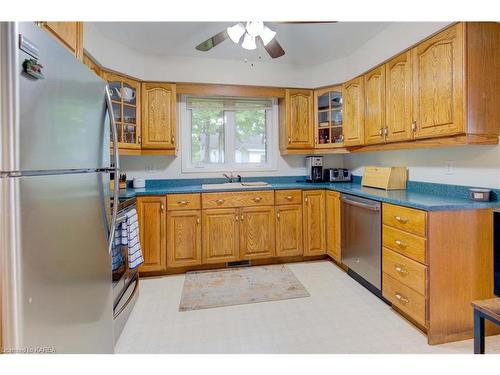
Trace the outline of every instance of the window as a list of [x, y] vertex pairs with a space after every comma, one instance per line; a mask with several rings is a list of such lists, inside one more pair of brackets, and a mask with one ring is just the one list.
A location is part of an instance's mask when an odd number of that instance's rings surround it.
[[183, 96], [180, 103], [182, 135], [181, 144], [183, 172], [265, 170], [276, 169], [276, 147], [269, 147], [277, 136], [277, 105], [275, 100], [254, 98], [201, 97]]

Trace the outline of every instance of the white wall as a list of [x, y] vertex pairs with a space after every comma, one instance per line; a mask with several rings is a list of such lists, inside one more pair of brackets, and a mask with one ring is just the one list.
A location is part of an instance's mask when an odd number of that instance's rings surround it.
[[[351, 169], [355, 175], [362, 175], [364, 166], [409, 166], [409, 180], [429, 182], [462, 185], [495, 188], [500, 188], [500, 145], [490, 146], [462, 146], [434, 149], [408, 150], [390, 151], [371, 153], [363, 153], [346, 155], [344, 159], [344, 166]], [[447, 164], [451, 164], [451, 169], [448, 168]]]

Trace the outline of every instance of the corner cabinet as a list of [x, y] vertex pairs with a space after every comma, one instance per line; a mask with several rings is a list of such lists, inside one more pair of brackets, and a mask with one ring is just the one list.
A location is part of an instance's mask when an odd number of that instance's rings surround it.
[[78, 60], [83, 60], [83, 22], [51, 22], [41, 21], [36, 23], [37, 25], [54, 37], [54, 38], [72, 53]]
[[118, 144], [121, 154], [139, 154], [141, 147], [141, 86], [140, 82], [124, 76], [105, 71], [102, 74], [102, 78], [108, 82], [109, 92], [111, 97], [114, 115], [118, 133]]
[[167, 263], [166, 254], [166, 198], [163, 196], [150, 196], [146, 197], [137, 197], [137, 210], [138, 214], [140, 242], [144, 259], [144, 263], [138, 268], [141, 273], [161, 272], [166, 270]]
[[415, 138], [431, 137], [464, 133], [465, 129], [464, 124], [464, 30], [465, 24], [460, 23], [451, 27], [418, 45], [412, 50], [414, 88], [413, 93], [414, 102]]
[[314, 99], [316, 116], [315, 123], [315, 148], [320, 149], [342, 147], [344, 139], [343, 128], [343, 106], [342, 87], [340, 86], [333, 87], [316, 90], [314, 94]]
[[176, 147], [176, 85], [172, 84], [162, 83], [146, 82], [142, 84], [142, 100], [143, 104], [142, 113], [143, 118], [142, 123], [142, 138], [141, 147], [144, 149], [169, 150], [175, 151]]
[[280, 113], [280, 147], [283, 154], [288, 150], [299, 149], [310, 149], [314, 147], [313, 120], [313, 91], [302, 89], [285, 89], [285, 98], [279, 99]]
[[343, 85], [342, 90], [344, 101], [344, 146], [351, 146], [362, 145], [364, 142], [364, 105], [365, 101], [364, 94], [364, 81], [363, 77], [357, 77]]

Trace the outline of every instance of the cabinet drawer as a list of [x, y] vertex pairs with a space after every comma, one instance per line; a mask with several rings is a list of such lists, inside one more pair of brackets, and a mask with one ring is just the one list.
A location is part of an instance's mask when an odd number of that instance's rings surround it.
[[383, 285], [382, 288], [383, 296], [392, 303], [392, 305], [407, 314], [418, 323], [425, 327], [426, 325], [426, 301], [425, 297], [395, 279], [386, 273], [383, 273], [382, 280]]
[[384, 248], [383, 250], [382, 267], [382, 271], [402, 283], [424, 296], [426, 295], [426, 275], [427, 267], [391, 250]]
[[418, 210], [400, 206], [384, 203], [383, 208], [383, 224], [425, 237], [426, 235], [426, 219], [427, 213], [424, 211]]
[[200, 194], [171, 194], [167, 196], [167, 210], [186, 210], [201, 209]]
[[274, 191], [270, 190], [268, 191], [236, 192], [228, 193], [229, 192], [219, 193], [206, 193], [202, 194], [202, 205], [204, 209], [209, 208], [227, 208], [242, 207], [257, 206], [274, 205]]
[[391, 227], [383, 224], [383, 232], [382, 236], [383, 238], [382, 242], [384, 247], [388, 248], [421, 263], [426, 263], [426, 240], [423, 238]]
[[279, 190], [275, 191], [275, 204], [278, 205], [301, 204], [302, 204], [302, 195], [301, 190]]

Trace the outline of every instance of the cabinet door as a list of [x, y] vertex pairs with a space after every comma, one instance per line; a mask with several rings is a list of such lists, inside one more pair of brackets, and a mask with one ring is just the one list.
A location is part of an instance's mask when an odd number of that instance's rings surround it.
[[300, 148], [313, 148], [314, 144], [313, 137], [314, 137], [313, 132], [314, 128], [313, 121], [313, 90], [302, 90], [286, 89], [287, 123], [286, 125], [287, 129], [287, 148], [295, 149]]
[[302, 205], [285, 205], [276, 207], [276, 256], [295, 256], [302, 255], [303, 252]]
[[342, 89], [344, 100], [344, 146], [350, 146], [359, 145], [363, 144], [364, 132], [364, 84], [363, 77], [358, 77], [344, 84]]
[[202, 255], [203, 263], [221, 263], [235, 261], [239, 259], [239, 209], [211, 209], [203, 210], [202, 216], [203, 220], [202, 226], [203, 236]]
[[140, 239], [144, 262], [139, 269], [140, 272], [157, 272], [166, 270], [166, 218], [165, 211], [166, 201], [165, 197], [156, 196], [152, 197], [137, 197], [137, 208], [138, 214]]
[[148, 82], [142, 84], [143, 115], [142, 130], [142, 148], [149, 149], [176, 149], [176, 109], [176, 89], [175, 84], [153, 83]]
[[304, 212], [303, 219], [304, 241], [304, 256], [325, 254], [326, 250], [325, 237], [325, 191], [314, 190], [316, 191], [303, 191], [303, 201]]
[[188, 210], [186, 211], [169, 211], [167, 214], [167, 263], [168, 267], [176, 267], [200, 265], [202, 260], [201, 253], [201, 210]]
[[413, 77], [414, 119], [416, 123], [415, 137], [419, 138], [457, 134], [465, 132], [464, 121], [464, 87], [463, 83], [464, 69], [464, 57], [463, 46], [464, 42], [463, 31], [464, 25], [460, 23], [449, 28], [426, 41], [422, 42], [412, 50], [413, 62]]
[[386, 125], [387, 129], [386, 142], [409, 140], [413, 137], [412, 128], [413, 115], [412, 112], [412, 75], [411, 52], [409, 51], [394, 58], [385, 65], [386, 81]]
[[263, 258], [275, 256], [275, 228], [274, 207], [270, 206], [262, 206], [260, 207], [249, 207], [241, 208], [240, 215], [240, 259], [248, 259]]
[[385, 128], [386, 124], [385, 113], [385, 66], [381, 66], [364, 75], [365, 108], [365, 121], [364, 136], [365, 144], [374, 144], [383, 143], [385, 138]]
[[341, 261], [341, 230], [340, 199], [340, 193], [331, 191], [327, 191], [326, 194], [326, 250], [328, 255], [338, 262]]
[[83, 22], [39, 22], [38, 24], [45, 30], [54, 37], [64, 46], [79, 59], [83, 58]]

